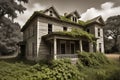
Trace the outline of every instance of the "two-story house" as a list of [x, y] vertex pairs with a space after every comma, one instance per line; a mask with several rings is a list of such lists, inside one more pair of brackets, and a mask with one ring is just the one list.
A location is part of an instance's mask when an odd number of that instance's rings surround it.
[[[21, 52], [25, 54], [26, 58], [30, 60], [36, 60], [49, 59], [68, 58], [74, 59], [77, 58], [77, 54], [75, 54], [78, 50], [82, 52], [83, 51], [91, 52], [98, 51], [104, 53], [104, 49], [103, 32], [103, 28], [104, 22], [101, 16], [98, 17], [88, 21], [86, 25], [77, 24], [79, 23], [80, 16], [77, 11], [72, 12], [68, 14], [66, 12], [64, 16], [60, 16], [59, 14], [53, 6], [49, 8], [44, 10], [34, 12], [33, 14], [25, 24], [21, 30], [23, 33], [23, 41], [21, 45]], [[71, 37], [67, 35], [60, 35], [55, 33], [55, 32], [64, 31], [68, 32], [72, 30], [73, 28], [80, 29], [92, 34], [96, 37], [96, 45], [95, 45], [91, 42], [87, 41], [87, 39], [83, 38], [77, 38]]]

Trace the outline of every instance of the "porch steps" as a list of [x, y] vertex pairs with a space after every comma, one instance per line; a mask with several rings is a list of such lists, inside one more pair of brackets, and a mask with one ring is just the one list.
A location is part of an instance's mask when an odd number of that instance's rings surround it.
[[76, 64], [78, 60], [78, 58], [73, 58], [72, 60], [71, 58], [71, 63], [74, 64]]

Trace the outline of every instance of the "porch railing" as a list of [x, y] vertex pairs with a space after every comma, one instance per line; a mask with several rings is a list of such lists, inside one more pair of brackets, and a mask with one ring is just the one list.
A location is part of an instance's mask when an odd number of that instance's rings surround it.
[[78, 54], [57, 54], [57, 59], [70, 58], [78, 58]]

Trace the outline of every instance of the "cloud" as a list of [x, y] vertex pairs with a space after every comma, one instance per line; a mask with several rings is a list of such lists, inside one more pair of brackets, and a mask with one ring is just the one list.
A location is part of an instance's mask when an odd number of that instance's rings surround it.
[[44, 9], [44, 6], [42, 6], [38, 3], [33, 4], [33, 7], [32, 8], [27, 5], [29, 4], [23, 5], [27, 8], [26, 12], [25, 10], [23, 14], [19, 14], [18, 12], [18, 16], [16, 20], [15, 18], [15, 22], [18, 22], [21, 26], [22, 27], [28, 19], [34, 12], [35, 11], [41, 10]]
[[101, 5], [101, 9], [97, 9], [93, 7], [89, 9], [87, 9], [87, 11], [81, 15], [81, 20], [85, 20], [84, 21], [91, 19], [100, 15], [102, 16], [105, 21], [108, 17], [116, 15], [120, 15], [120, 6], [116, 7], [114, 7], [114, 3], [112, 2], [107, 2], [102, 4]]
[[108, 9], [111, 9], [114, 5], [115, 4], [111, 2], [107, 2], [103, 4], [102, 3], [101, 8], [106, 10]]

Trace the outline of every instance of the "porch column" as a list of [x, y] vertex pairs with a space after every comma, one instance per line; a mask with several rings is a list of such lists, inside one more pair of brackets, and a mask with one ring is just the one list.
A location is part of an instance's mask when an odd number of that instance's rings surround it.
[[54, 54], [53, 54], [55, 61], [57, 58], [57, 42], [55, 41], [57, 41], [55, 37], [54, 38]]
[[93, 52], [93, 43], [91, 41], [89, 44], [89, 51], [92, 52]]
[[80, 52], [84, 51], [83, 50], [82, 44], [82, 40], [79, 40]]

